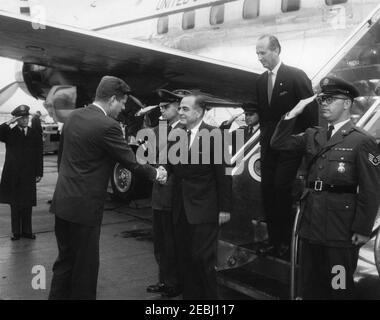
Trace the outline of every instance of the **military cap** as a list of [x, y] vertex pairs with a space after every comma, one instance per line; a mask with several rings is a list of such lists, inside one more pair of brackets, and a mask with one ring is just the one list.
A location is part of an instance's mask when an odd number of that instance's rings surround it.
[[29, 113], [30, 107], [26, 105], [20, 105], [11, 112], [11, 115], [15, 117], [25, 116], [29, 116], [31, 114]]
[[162, 102], [169, 102], [167, 103], [173, 102], [180, 101], [183, 97], [188, 95], [192, 93], [192, 92], [188, 90], [180, 89], [172, 91], [170, 91], [163, 89], [158, 89], [157, 92]]
[[357, 88], [350, 83], [340, 78], [335, 77], [331, 76], [327, 76], [329, 77], [325, 77], [320, 81], [321, 93], [324, 94], [328, 95], [335, 94], [342, 94], [347, 96], [351, 98], [352, 100], [359, 96], [360, 94]]
[[242, 109], [243, 109], [245, 113], [258, 113], [259, 111], [258, 105], [256, 103], [252, 103], [250, 102], [248, 103], [243, 103], [242, 105]]

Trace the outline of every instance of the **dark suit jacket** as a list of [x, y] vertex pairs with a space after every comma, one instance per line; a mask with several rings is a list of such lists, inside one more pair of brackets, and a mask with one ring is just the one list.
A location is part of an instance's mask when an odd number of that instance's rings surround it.
[[[261, 150], [262, 162], [265, 158], [266, 151], [270, 146], [270, 140], [273, 134], [277, 124], [283, 115], [290, 111], [301, 99], [307, 98], [313, 95], [311, 81], [303, 71], [299, 69], [285, 65], [282, 63], [278, 71], [272, 94], [271, 103], [269, 106], [267, 92], [268, 72], [261, 74], [257, 82], [256, 88], [258, 105], [260, 109]], [[304, 132], [307, 128], [318, 124], [318, 108], [316, 104], [311, 104], [297, 120], [293, 133]]]
[[26, 137], [17, 125], [12, 130], [5, 122], [0, 127], [0, 140], [6, 144], [6, 152], [5, 161], [2, 173], [0, 188], [0, 201], [3, 203], [15, 204], [27, 206], [36, 206], [36, 176], [43, 177], [43, 150], [41, 137], [37, 131], [32, 128], [28, 128]]
[[117, 160], [129, 170], [142, 174], [152, 180], [156, 178], [156, 170], [151, 166], [137, 164], [134, 153], [125, 140], [118, 122], [107, 116], [97, 107], [92, 104], [87, 107], [73, 111], [65, 123], [64, 132], [63, 149], [58, 179], [52, 202], [51, 211], [64, 220], [85, 225], [94, 226], [101, 223], [108, 182], [114, 165]]
[[[211, 160], [209, 164], [200, 162], [197, 164], [180, 164], [171, 166], [174, 176], [173, 213], [175, 222], [177, 221], [183, 205], [187, 219], [190, 224], [218, 223], [218, 215], [220, 211], [231, 212], [232, 204], [232, 177], [225, 174], [225, 165], [221, 164], [214, 164], [214, 144], [211, 138], [210, 155]], [[201, 137], [199, 140], [199, 155], [202, 156], [202, 152], [206, 152], [206, 146]], [[203, 122], [199, 128], [200, 132], [203, 129], [210, 131], [214, 129], [218, 129]], [[175, 129], [174, 131], [183, 129]]]

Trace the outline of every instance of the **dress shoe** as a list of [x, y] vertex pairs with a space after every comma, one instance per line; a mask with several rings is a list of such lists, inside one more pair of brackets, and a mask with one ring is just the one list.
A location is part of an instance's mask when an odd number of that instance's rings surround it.
[[151, 285], [146, 288], [147, 292], [152, 293], [159, 293], [164, 292], [165, 286], [165, 284], [163, 283], [156, 283], [158, 284]]
[[36, 236], [34, 234], [30, 233], [22, 233], [21, 237], [34, 240], [35, 238], [36, 240]]
[[20, 240], [20, 235], [18, 234], [13, 234], [13, 236], [11, 238], [12, 241]]
[[166, 286], [165, 285], [164, 290], [161, 294], [163, 297], [167, 297], [172, 298], [170, 297], [175, 297], [179, 296], [182, 292], [182, 291], [175, 287], [170, 286]]
[[274, 255], [276, 252], [276, 247], [274, 245], [268, 244], [263, 244], [263, 245], [259, 247], [257, 251], [256, 250], [257, 255], [261, 256]]

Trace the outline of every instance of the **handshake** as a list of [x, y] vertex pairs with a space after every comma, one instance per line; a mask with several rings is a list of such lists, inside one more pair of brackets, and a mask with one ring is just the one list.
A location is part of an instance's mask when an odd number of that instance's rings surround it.
[[157, 172], [156, 181], [161, 184], [165, 184], [167, 181], [167, 174], [168, 176], [166, 169], [162, 166], [160, 166], [157, 170]]

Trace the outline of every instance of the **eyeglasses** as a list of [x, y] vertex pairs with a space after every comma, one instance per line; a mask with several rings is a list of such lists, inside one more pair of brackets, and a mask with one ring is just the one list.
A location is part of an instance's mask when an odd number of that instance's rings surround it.
[[336, 100], [349, 100], [349, 98], [345, 98], [332, 96], [323, 95], [321, 96], [317, 96], [315, 100], [316, 100], [319, 105], [322, 105], [323, 103], [330, 104], [334, 102]]

